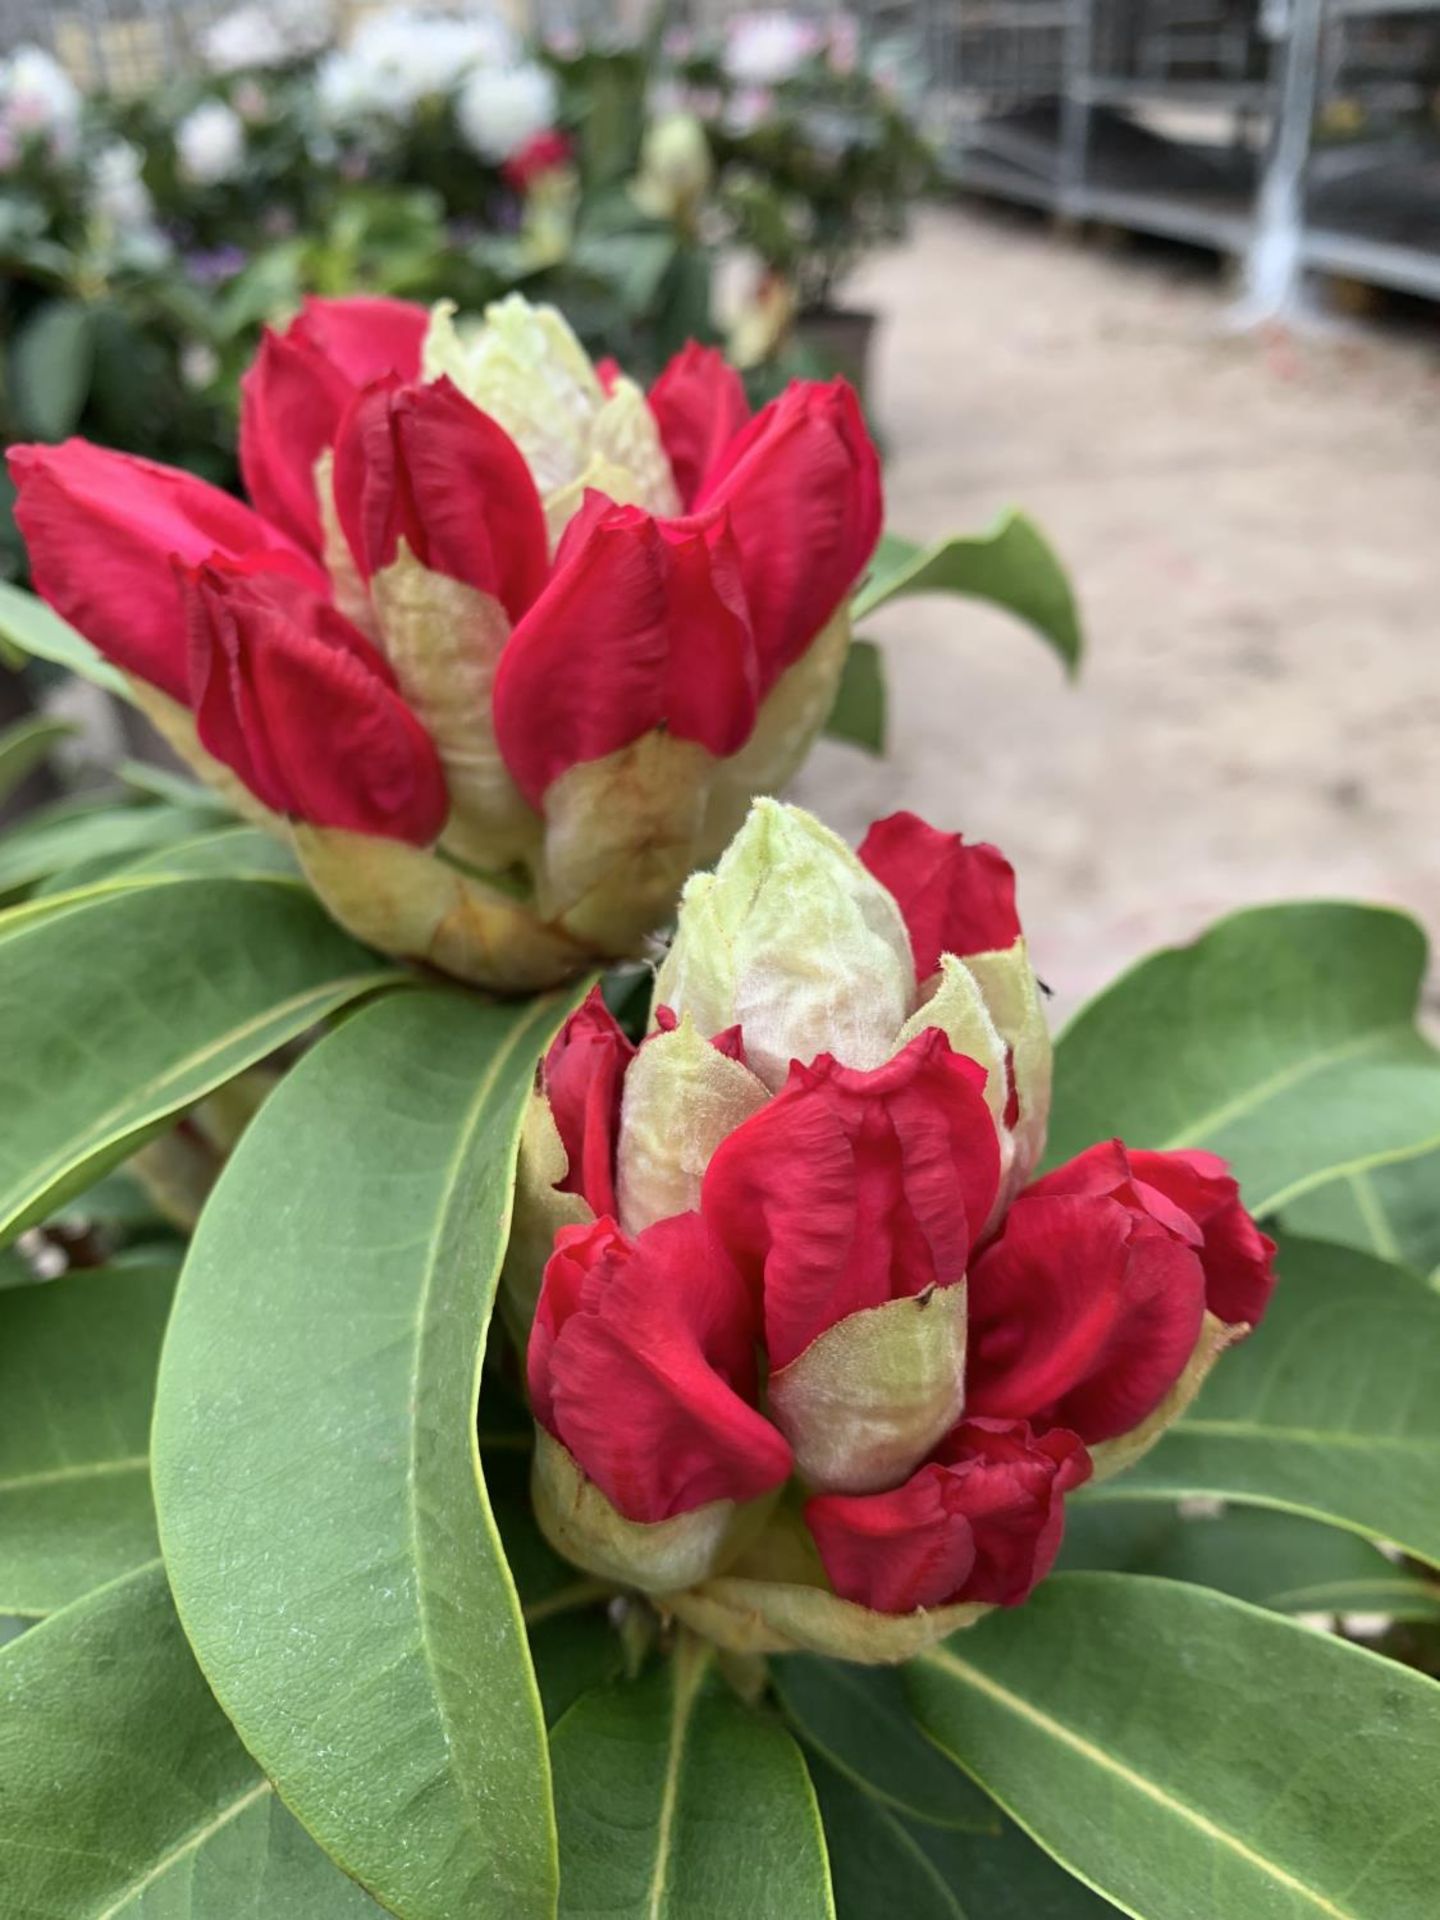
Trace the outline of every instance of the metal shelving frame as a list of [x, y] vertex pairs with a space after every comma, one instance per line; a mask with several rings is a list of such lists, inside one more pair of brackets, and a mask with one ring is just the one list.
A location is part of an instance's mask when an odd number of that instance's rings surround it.
[[[1343, 219], [1318, 206], [1316, 122], [1336, 94], [1440, 101], [1440, 0], [931, 0], [926, 34], [934, 71], [933, 114], [952, 176], [961, 187], [1051, 210], [1067, 219], [1092, 220], [1214, 249], [1241, 262], [1247, 314], [1257, 319], [1285, 313], [1299, 302], [1308, 270], [1321, 271], [1440, 298], [1440, 128], [1434, 138], [1435, 219], [1417, 240], [1372, 227], [1363, 207]], [[1436, 19], [1434, 68], [1347, 83], [1346, 36], [1352, 25], [1389, 17]]]

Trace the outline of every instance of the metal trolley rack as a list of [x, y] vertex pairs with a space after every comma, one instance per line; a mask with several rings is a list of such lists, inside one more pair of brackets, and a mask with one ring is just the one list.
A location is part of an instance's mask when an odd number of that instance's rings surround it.
[[952, 178], [965, 188], [1201, 245], [1242, 260], [1253, 311], [1278, 313], [1294, 302], [1308, 268], [1440, 297], [1440, 0], [991, 0], [932, 0], [924, 25], [933, 81], [932, 108]]

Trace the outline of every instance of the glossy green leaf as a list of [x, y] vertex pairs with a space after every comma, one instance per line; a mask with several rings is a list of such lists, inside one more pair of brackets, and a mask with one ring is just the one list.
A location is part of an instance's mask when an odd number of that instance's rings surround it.
[[34, 715], [0, 732], [0, 801], [6, 799], [35, 768], [42, 765], [55, 745], [74, 731], [68, 722]]
[[1068, 576], [1054, 552], [1032, 521], [1024, 514], [1010, 509], [985, 534], [954, 536], [925, 547], [890, 534], [883, 536], [869, 575], [853, 601], [853, 616], [858, 620], [899, 597], [923, 593], [950, 593], [986, 600], [1018, 616], [1047, 640], [1072, 672], [1082, 652], [1082, 631]]
[[962, 1903], [963, 1883], [951, 1885], [929, 1859], [909, 1829], [890, 1806], [854, 1785], [846, 1776], [811, 1754], [808, 1761], [823, 1824], [835, 1899], [836, 1920], [890, 1920], [901, 1914], [905, 1920], [975, 1920], [970, 1909]]
[[1285, 1209], [1284, 1224], [1289, 1229], [1310, 1238], [1339, 1242], [1408, 1268], [1433, 1282], [1440, 1281], [1440, 1151], [1348, 1174], [1308, 1192]]
[[158, 1563], [150, 1564], [55, 1615], [0, 1651], [0, 1876], [6, 1920], [376, 1920], [381, 1909], [329, 1861], [284, 1809], [217, 1707], [185, 1643]]
[[1100, 1920], [1117, 1912], [1113, 1905], [1070, 1875], [989, 1802], [992, 1830], [979, 1833], [938, 1826], [899, 1814], [854, 1786], [833, 1769], [812, 1759], [811, 1768], [825, 1826], [838, 1920], [984, 1920]]
[[1193, 945], [1154, 953], [1089, 1004], [1070, 1024], [1057, 1044], [1049, 1158], [1053, 1165], [1099, 1140], [1118, 1135], [1136, 1148], [1207, 1148], [1230, 1159], [1252, 1211], [1267, 1213], [1337, 1175], [1440, 1145], [1440, 1055], [1419, 1035], [1414, 1020], [1427, 957], [1421, 929], [1401, 914], [1362, 906], [1306, 903], [1252, 909], [1222, 921]]
[[361, 995], [409, 977], [343, 935], [305, 891], [282, 881], [195, 879], [99, 894], [0, 938], [0, 1239], [9, 1238], [114, 1165], [171, 1115]]
[[36, 596], [9, 583], [0, 581], [0, 636], [29, 657], [51, 661], [122, 697], [128, 697], [124, 677], [104, 659], [94, 646]]
[[181, 1284], [161, 1370], [151, 1462], [163, 1545], [180, 1612], [203, 1668], [242, 1736], [298, 1815], [334, 1857], [407, 1920], [543, 1920], [553, 1906], [555, 1865], [543, 1726], [516, 1596], [485, 1496], [476, 1443], [476, 1404], [483, 1342], [508, 1225], [519, 1122], [538, 1058], [567, 1007], [557, 998], [501, 1005], [438, 989], [389, 998], [353, 1017], [289, 1072], [242, 1138], [205, 1210]]
[[244, 877], [286, 877], [301, 880], [300, 868], [289, 845], [263, 829], [233, 823], [181, 839], [124, 864], [117, 876], [127, 882], [158, 877], [185, 877], [210, 875]]
[[823, 728], [827, 735], [861, 747], [875, 755], [885, 751], [887, 716], [887, 699], [883, 660], [879, 647], [872, 642], [857, 639], [852, 641], [847, 654], [835, 701]]
[[87, 884], [123, 862], [185, 840], [213, 826], [213, 816], [166, 806], [126, 806], [94, 810], [53, 820], [38, 816], [0, 839], [0, 894], [7, 894], [51, 879], [64, 886]]
[[81, 299], [51, 299], [33, 310], [14, 337], [9, 374], [13, 404], [24, 435], [48, 441], [60, 441], [75, 430], [84, 409], [91, 386], [95, 347], [92, 309]]
[[1440, 1687], [1424, 1676], [1273, 1614], [1196, 1586], [1111, 1574], [1071, 1574], [1047, 1580], [1022, 1608], [999, 1611], [909, 1665], [906, 1678], [920, 1723], [1057, 1859], [1140, 1920], [1429, 1920], [1434, 1911], [1436, 1854], [1433, 1810], [1440, 1787]]
[[1069, 1873], [1029, 1838], [1015, 1823], [998, 1814], [999, 1832], [981, 1835], [910, 1821], [901, 1823], [945, 1884], [960, 1893], [968, 1920], [1104, 1920], [1119, 1910], [1109, 1901]]
[[1440, 1565], [1440, 1298], [1410, 1274], [1348, 1248], [1294, 1240], [1280, 1251], [1280, 1278], [1266, 1320], [1252, 1338], [1223, 1356], [1189, 1413], [1135, 1467], [1085, 1496], [1096, 1500], [1203, 1494], [1291, 1510], [1397, 1544], [1418, 1557]]
[[0, 1612], [30, 1616], [48, 1613], [156, 1557], [158, 1551], [148, 1477], [149, 1427], [159, 1353], [178, 1268], [175, 1263], [113, 1271], [104, 1269], [0, 1293]]
[[771, 1662], [771, 1678], [781, 1705], [805, 1743], [835, 1768], [892, 1807], [929, 1821], [979, 1830], [997, 1830], [998, 1824], [992, 1803], [958, 1772], [916, 1728], [900, 1675], [893, 1668], [860, 1666], [807, 1655], [794, 1655]]
[[1229, 1506], [1220, 1511], [1186, 1514], [1169, 1500], [1089, 1498], [1082, 1495], [1068, 1501], [1065, 1536], [1057, 1571], [1107, 1570], [1154, 1575], [1211, 1587], [1283, 1613], [1381, 1613], [1409, 1621], [1440, 1621], [1440, 1587], [1423, 1580], [1355, 1534], [1298, 1515], [1252, 1507]]
[[743, 1705], [714, 1674], [706, 1650], [687, 1637], [674, 1657], [657, 1663], [641, 1677], [586, 1694], [561, 1720], [552, 1733], [551, 1752], [560, 1840], [562, 1920], [800, 1920], [830, 1920], [834, 1912], [821, 1825], [813, 1789], [798, 1747], [775, 1718]]

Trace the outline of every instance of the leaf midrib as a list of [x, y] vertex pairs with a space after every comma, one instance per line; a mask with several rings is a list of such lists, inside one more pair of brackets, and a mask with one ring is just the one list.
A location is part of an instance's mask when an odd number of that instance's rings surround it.
[[198, 1068], [264, 1029], [270, 1023], [286, 1019], [335, 995], [398, 982], [407, 977], [397, 970], [389, 973], [378, 970], [339, 976], [273, 1004], [137, 1088], [130, 1089], [124, 1098], [36, 1167], [29, 1167], [21, 1181], [0, 1192], [0, 1228], [4, 1228], [61, 1174], [82, 1161], [87, 1153], [111, 1139], [125, 1117], [159, 1098], [162, 1104], [155, 1117], [162, 1115], [165, 1092]]
[[89, 1920], [113, 1920], [129, 1902], [171, 1870], [177, 1862], [200, 1848], [215, 1834], [273, 1790], [271, 1783], [262, 1777], [259, 1782], [237, 1798], [224, 1810], [169, 1851], [145, 1873], [133, 1881], [108, 1905], [95, 1911]]
[[1081, 1759], [1120, 1781], [1122, 1785], [1188, 1824], [1208, 1840], [1222, 1846], [1290, 1892], [1299, 1895], [1330, 1920], [1363, 1920], [1354, 1910], [1338, 1906], [1325, 1895], [1262, 1854], [1207, 1815], [1179, 1799], [1063, 1723], [942, 1647], [920, 1656], [917, 1664], [944, 1671], [1071, 1750]]
[[148, 1453], [128, 1456], [114, 1456], [94, 1461], [73, 1463], [0, 1479], [0, 1497], [13, 1493], [29, 1491], [39, 1487], [89, 1479], [116, 1476], [127, 1473], [142, 1473], [148, 1471], [149, 1462]]
[[647, 1898], [646, 1920], [662, 1920], [670, 1858], [673, 1850], [674, 1818], [686, 1741], [708, 1660], [705, 1651], [693, 1642], [686, 1641], [675, 1658], [672, 1674], [672, 1697], [666, 1759], [656, 1836], [656, 1854]]
[[1412, 1038], [1415, 1030], [1401, 1021], [1370, 1028], [1352, 1040], [1295, 1062], [1243, 1093], [1189, 1122], [1157, 1146], [1159, 1151], [1171, 1151], [1202, 1145], [1206, 1136], [1237, 1119], [1247, 1117], [1270, 1100], [1328, 1068], [1377, 1048], [1397, 1037]]
[[[537, 1002], [530, 1018], [514, 1027], [489, 1062], [464, 1117], [455, 1148], [447, 1164], [426, 1252], [423, 1282], [417, 1297], [414, 1363], [411, 1378], [411, 1405], [420, 1406], [430, 1304], [453, 1203], [490, 1098], [508, 1061], [535, 1026], [551, 1018], [556, 1004], [552, 997]], [[433, 1682], [432, 1691], [445, 1743], [467, 1813], [477, 1801], [469, 1781], [463, 1777], [460, 1761], [461, 1752], [452, 1735], [447, 1690], [443, 1683], [443, 1668], [434, 1653], [427, 1597], [429, 1586], [422, 1573], [428, 1558], [422, 1547], [420, 1521], [419, 1422], [412, 1422], [409, 1483], [411, 1540], [415, 1564], [422, 1576], [416, 1581], [416, 1603], [423, 1657]], [[483, 1329], [477, 1329], [477, 1370], [483, 1357]], [[517, 1623], [523, 1636], [524, 1628], [516, 1600]], [[478, 1519], [486, 1517], [482, 1506]]]

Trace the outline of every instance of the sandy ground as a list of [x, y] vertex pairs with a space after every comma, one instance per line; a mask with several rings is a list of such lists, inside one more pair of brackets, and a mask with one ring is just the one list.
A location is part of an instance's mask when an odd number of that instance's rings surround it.
[[912, 244], [872, 265], [853, 292], [885, 315], [873, 396], [889, 450], [889, 524], [914, 538], [978, 529], [1011, 502], [1034, 513], [1073, 572], [1090, 648], [1078, 686], [1028, 632], [976, 603], [912, 599], [876, 617], [870, 628], [886, 645], [891, 693], [891, 752], [883, 763], [826, 743], [807, 767], [798, 794], [850, 837], [896, 806], [998, 842], [1016, 862], [1036, 961], [1064, 1012], [1148, 948], [1190, 937], [1232, 907], [1277, 897], [1342, 896], [1404, 904], [1440, 939], [1440, 321], [1429, 339], [1371, 329], [1276, 340], [1227, 332], [1225, 288], [1183, 257], [1107, 252], [987, 210], [939, 210], [924, 218]]

